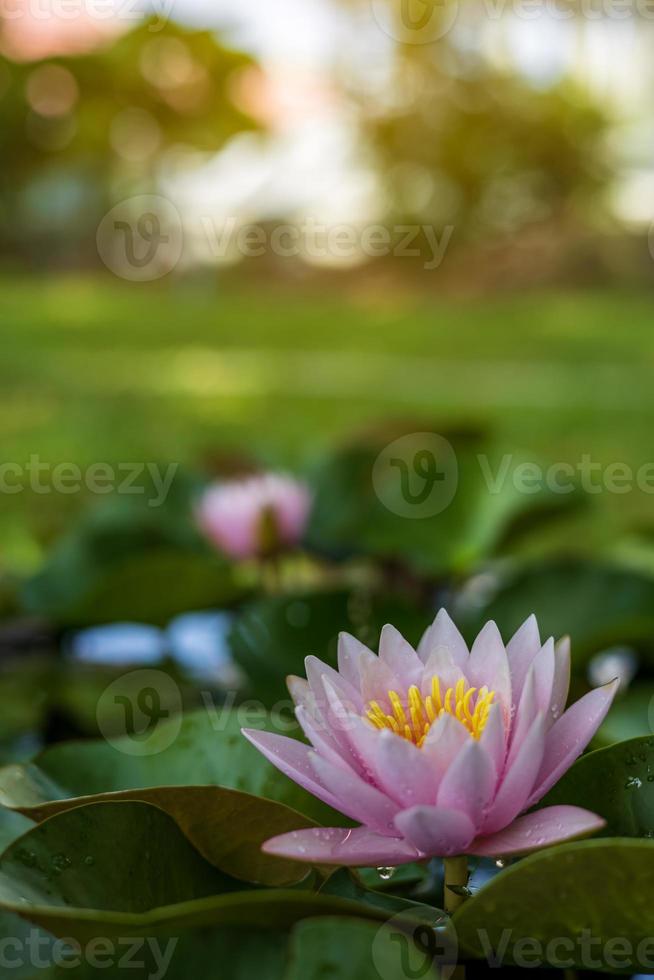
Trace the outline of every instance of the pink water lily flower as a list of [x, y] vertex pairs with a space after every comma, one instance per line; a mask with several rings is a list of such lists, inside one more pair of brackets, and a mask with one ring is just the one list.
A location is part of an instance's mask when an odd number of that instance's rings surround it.
[[304, 483], [282, 473], [266, 473], [216, 484], [204, 492], [197, 509], [198, 524], [203, 533], [226, 554], [237, 559], [253, 558], [296, 545], [301, 539], [307, 524], [311, 503], [311, 493]]
[[551, 806], [520, 816], [542, 798], [579, 756], [604, 719], [617, 688], [617, 681], [591, 691], [565, 711], [570, 677], [569, 640], [541, 642], [536, 619], [530, 616], [505, 647], [496, 625], [490, 622], [481, 630], [470, 650], [445, 610], [440, 612], [415, 651], [391, 625], [383, 628], [378, 657], [352, 636], [341, 634], [338, 650], [338, 672], [312, 656], [306, 659], [307, 679], [288, 679], [299, 722], [311, 744], [255, 729], [243, 733], [276, 767], [321, 800], [362, 825], [354, 829], [310, 828], [271, 838], [263, 846], [267, 853], [313, 863], [361, 866], [391, 866], [421, 859], [469, 854], [491, 856], [522, 853], [601, 829], [605, 821], [591, 812], [574, 806]]

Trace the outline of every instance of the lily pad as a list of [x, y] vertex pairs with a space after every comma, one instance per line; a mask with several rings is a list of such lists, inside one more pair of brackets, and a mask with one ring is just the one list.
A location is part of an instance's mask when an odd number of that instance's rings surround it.
[[654, 838], [654, 737], [650, 736], [625, 741], [590, 753], [579, 759], [547, 796], [542, 805], [567, 804], [581, 806], [602, 816], [608, 822], [603, 834], [615, 836]]
[[38, 821], [86, 802], [105, 800], [145, 800], [167, 811], [206, 859], [223, 870], [243, 880], [272, 885], [286, 884], [301, 880], [308, 873], [305, 865], [262, 854], [260, 845], [271, 836], [319, 823], [345, 822], [340, 817], [275, 769], [240, 734], [241, 723], [263, 727], [263, 721], [271, 722], [260, 712], [216, 711], [212, 714], [202, 711], [160, 723], [146, 757], [127, 754], [134, 744], [129, 735], [119, 739], [64, 743], [46, 750], [32, 764], [7, 766], [0, 771], [0, 802]]
[[301, 890], [265, 889], [243, 890], [243, 885], [207, 863], [188, 841], [168, 814], [144, 802], [102, 802], [77, 807], [49, 818], [15, 841], [0, 857], [0, 908], [21, 915], [57, 936], [69, 936], [83, 942], [101, 936], [150, 935], [152, 930], [181, 929], [205, 925], [247, 926], [270, 929], [285, 929], [300, 919], [316, 915], [340, 914], [384, 921], [388, 914], [371, 904], [333, 896], [316, 894]]
[[651, 883], [654, 878], [654, 841], [606, 838], [558, 846], [537, 853], [504, 870], [456, 912], [453, 919], [461, 947], [472, 956], [489, 960], [496, 967], [506, 964], [532, 968], [549, 965], [561, 969], [575, 968], [637, 973], [654, 972], [654, 943], [645, 937], [654, 936], [654, 907], [651, 901]]
[[438, 973], [429, 950], [410, 949], [412, 939], [398, 928], [335, 917], [300, 922], [293, 930], [290, 949], [290, 964], [283, 980], [368, 980], [405, 980], [409, 977], [417, 977], [421, 980], [436, 980]]
[[[321, 552], [367, 554], [386, 559], [401, 560], [425, 575], [444, 576], [463, 573], [497, 552], [504, 542], [516, 545], [520, 537], [542, 523], [567, 512], [581, 500], [578, 494], [556, 494], [543, 485], [526, 494], [510, 477], [523, 461], [514, 450], [510, 455], [480, 431], [443, 431], [442, 427], [425, 431], [424, 423], [414, 427], [376, 432], [336, 453], [320, 467], [313, 479], [316, 494], [308, 536], [310, 545]], [[506, 461], [510, 462], [511, 472], [506, 471]]]

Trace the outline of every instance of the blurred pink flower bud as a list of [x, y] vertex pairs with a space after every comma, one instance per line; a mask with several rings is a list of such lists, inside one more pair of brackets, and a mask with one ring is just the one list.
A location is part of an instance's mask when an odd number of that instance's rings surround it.
[[242, 559], [264, 556], [294, 547], [300, 542], [307, 524], [311, 503], [311, 493], [305, 484], [285, 474], [266, 473], [259, 475], [223, 482], [209, 487], [202, 496], [197, 511], [198, 525], [209, 540], [230, 557]]

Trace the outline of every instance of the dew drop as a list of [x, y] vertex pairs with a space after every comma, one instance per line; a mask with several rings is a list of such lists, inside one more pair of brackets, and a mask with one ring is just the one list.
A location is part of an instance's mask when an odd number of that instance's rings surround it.
[[506, 863], [504, 859], [500, 858], [498, 858], [495, 862], [495, 866], [500, 869], [505, 867]]
[[87, 855], [84, 859], [84, 863], [86, 866], [90, 866], [94, 865], [95, 861], [95, 860], [92, 855]]
[[386, 881], [390, 880], [393, 876], [395, 874], [396, 868], [391, 866], [384, 867], [378, 867], [377, 871], [381, 880]]
[[639, 789], [642, 785], [642, 781], [639, 777], [635, 776], [630, 776], [627, 780], [625, 784], [625, 789], [633, 789], [631, 788]]

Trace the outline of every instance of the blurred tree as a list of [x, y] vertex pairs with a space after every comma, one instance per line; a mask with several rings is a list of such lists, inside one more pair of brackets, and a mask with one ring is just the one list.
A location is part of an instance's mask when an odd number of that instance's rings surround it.
[[112, 193], [152, 192], [163, 153], [173, 148], [184, 147], [207, 152], [217, 151], [231, 135], [255, 125], [232, 101], [232, 88], [239, 72], [251, 64], [248, 56], [222, 47], [210, 32], [192, 31], [170, 24], [147, 22], [90, 54], [20, 64], [0, 56], [0, 103], [4, 122], [0, 132], [0, 249], [41, 246], [51, 247], [53, 234], [61, 246], [61, 230], [80, 245], [96, 230], [98, 220], [110, 203]]
[[389, 215], [394, 220], [456, 226], [456, 241], [475, 241], [511, 235], [533, 223], [585, 223], [591, 210], [595, 215], [601, 208], [601, 192], [613, 174], [606, 148], [609, 116], [578, 83], [564, 77], [545, 86], [511, 68], [509, 58], [491, 57], [483, 38], [488, 11], [483, 4], [471, 4], [457, 14], [456, 0], [437, 3], [415, 0], [373, 0], [373, 12], [391, 42], [391, 66], [383, 87], [358, 93], [364, 128], [370, 140], [386, 195]]

